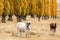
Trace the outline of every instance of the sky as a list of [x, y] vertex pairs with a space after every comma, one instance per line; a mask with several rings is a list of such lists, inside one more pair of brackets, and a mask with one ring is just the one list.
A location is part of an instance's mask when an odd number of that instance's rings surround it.
[[58, 3], [60, 3], [60, 0], [57, 0]]
[[60, 10], [60, 0], [57, 0], [58, 6], [58, 8], [56, 9]]

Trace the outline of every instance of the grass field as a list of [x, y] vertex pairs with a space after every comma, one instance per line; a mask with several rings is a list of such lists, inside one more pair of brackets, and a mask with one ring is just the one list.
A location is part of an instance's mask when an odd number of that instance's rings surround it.
[[[38, 20], [35, 16], [35, 18], [30, 18], [30, 16], [28, 16], [26, 21], [22, 21], [24, 22], [31, 21], [32, 28], [31, 33], [29, 37], [30, 38], [26, 38], [24, 34], [22, 35], [21, 36], [21, 37], [12, 36], [13, 31], [15, 34], [16, 32], [16, 22], [17, 24], [16, 18], [17, 17], [13, 16], [13, 21], [9, 22], [11, 21], [7, 21], [8, 16], [6, 19], [6, 23], [2, 23], [0, 20], [0, 40], [60, 40], [60, 14], [58, 14], [58, 18], [53, 20], [52, 18], [46, 19], [48, 20], [43, 20], [41, 19], [39, 23]], [[52, 34], [51, 34], [49, 26], [51, 22], [56, 22], [57, 24], [57, 28], [56, 33]], [[1, 17], [0, 19], [1, 21]]]

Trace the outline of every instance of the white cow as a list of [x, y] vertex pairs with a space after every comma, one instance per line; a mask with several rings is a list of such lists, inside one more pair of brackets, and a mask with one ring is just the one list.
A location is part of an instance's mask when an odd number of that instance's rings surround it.
[[17, 25], [17, 36], [19, 36], [18, 33], [21, 32], [19, 33], [24, 32], [26, 33], [26, 37], [28, 37], [29, 32], [31, 29], [31, 25], [30, 24], [32, 23], [28, 22], [26, 23], [22, 22], [18, 22]]

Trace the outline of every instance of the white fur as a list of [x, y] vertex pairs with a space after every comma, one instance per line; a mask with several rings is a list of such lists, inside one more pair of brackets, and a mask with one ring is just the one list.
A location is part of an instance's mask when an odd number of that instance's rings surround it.
[[[17, 36], [20, 36], [18, 35], [19, 31], [21, 33], [23, 31], [25, 31], [26, 35], [27, 38], [27, 35], [29, 32], [31, 28], [30, 25], [28, 31], [26, 27], [27, 26], [26, 23], [22, 22], [18, 22], [17, 25]], [[21, 32], [20, 31], [21, 29]]]

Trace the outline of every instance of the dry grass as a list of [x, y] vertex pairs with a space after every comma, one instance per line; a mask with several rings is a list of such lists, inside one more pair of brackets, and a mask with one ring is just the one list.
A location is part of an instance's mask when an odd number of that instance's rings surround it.
[[[53, 19], [55, 20], [51, 19], [51, 18], [47, 20], [43, 20], [41, 19], [39, 23], [37, 19], [38, 18], [31, 18], [28, 16], [26, 21], [22, 21], [24, 22], [31, 21], [32, 25], [32, 30], [31, 30], [29, 38], [26, 38], [25, 35], [21, 35], [20, 37], [17, 37], [13, 35], [14, 36], [10, 36], [13, 34], [11, 33], [16, 33], [16, 25], [17, 21], [16, 23], [16, 18], [17, 17], [13, 16], [13, 22], [10, 22], [6, 20], [6, 23], [1, 23], [1, 21], [0, 22], [0, 40], [60, 40], [60, 14], [59, 14], [57, 19]], [[56, 22], [57, 24], [57, 28], [56, 33], [52, 35], [49, 28], [49, 24], [52, 22]], [[0, 19], [1, 20], [1, 17]]]

